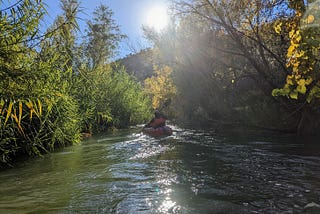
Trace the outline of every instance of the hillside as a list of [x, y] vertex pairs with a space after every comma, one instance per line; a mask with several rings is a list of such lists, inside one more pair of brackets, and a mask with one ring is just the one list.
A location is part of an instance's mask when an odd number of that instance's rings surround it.
[[153, 59], [153, 50], [151, 49], [146, 49], [136, 54], [131, 54], [124, 58], [118, 60], [117, 62], [125, 67], [128, 73], [134, 75], [137, 79], [138, 81], [142, 82], [147, 78], [152, 76], [153, 74], [153, 64], [154, 66]]

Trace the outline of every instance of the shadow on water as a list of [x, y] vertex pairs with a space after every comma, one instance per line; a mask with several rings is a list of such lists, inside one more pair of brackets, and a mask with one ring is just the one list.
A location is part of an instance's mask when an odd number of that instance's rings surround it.
[[309, 139], [299, 139], [289, 135], [276, 135], [272, 133], [258, 133], [254, 131], [232, 131], [218, 134], [213, 132], [189, 130], [173, 127], [174, 134], [168, 137], [156, 139], [143, 135], [138, 128], [111, 133], [90, 138], [77, 145], [26, 163], [15, 169], [8, 170], [0, 174], [0, 213], [291, 213], [308, 212], [307, 205], [313, 205], [312, 209], [319, 211], [316, 204], [320, 204], [320, 171], [319, 167], [320, 159], [320, 149], [318, 144]]

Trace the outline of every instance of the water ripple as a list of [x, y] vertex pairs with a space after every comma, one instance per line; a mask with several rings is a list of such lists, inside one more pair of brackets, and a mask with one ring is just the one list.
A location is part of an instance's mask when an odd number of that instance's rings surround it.
[[320, 202], [320, 167], [320, 150], [317, 145], [300, 143], [287, 136], [260, 136], [256, 135], [244, 136], [227, 135], [221, 136], [213, 132], [186, 130], [173, 126], [174, 132], [173, 136], [157, 139], [146, 136], [135, 129], [92, 138], [77, 146], [66, 148], [62, 151], [48, 155], [36, 160], [27, 162], [17, 168], [0, 173], [0, 213], [141, 213], [297, 213], [304, 212], [310, 206], [315, 210]]

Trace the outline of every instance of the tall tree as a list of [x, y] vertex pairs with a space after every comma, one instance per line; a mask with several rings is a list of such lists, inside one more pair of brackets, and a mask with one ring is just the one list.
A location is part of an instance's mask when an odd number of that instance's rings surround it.
[[102, 4], [97, 7], [93, 13], [93, 20], [87, 22], [88, 28], [87, 33], [86, 50], [89, 63], [90, 67], [95, 68], [100, 65], [102, 65], [108, 62], [108, 60], [116, 54], [116, 49], [118, 46], [120, 40], [126, 37], [125, 35], [121, 33], [119, 27], [112, 18], [114, 12], [106, 6]]
[[71, 71], [73, 66], [75, 62], [76, 44], [76, 33], [79, 29], [77, 21], [77, 15], [79, 11], [79, 4], [78, 0], [61, 0], [61, 7], [63, 14], [57, 17], [55, 23], [54, 28], [58, 28], [58, 32], [54, 34], [53, 41], [52, 45], [56, 48], [56, 51], [60, 53], [63, 58], [67, 59], [67, 62], [63, 65], [65, 71]]
[[270, 26], [274, 22], [274, 18], [286, 17], [291, 15], [288, 9], [288, 4], [283, 0], [267, 0], [263, 1], [257, 0], [226, 0], [220, 1], [198, 0], [187, 1], [179, 0], [176, 3], [176, 13], [184, 15], [191, 14], [197, 17], [197, 19], [207, 25], [207, 29], [213, 33], [218, 31], [228, 37], [229, 41], [227, 46], [221, 48], [214, 43], [216, 51], [228, 53], [234, 56], [240, 56], [245, 59], [250, 66], [255, 72], [257, 76], [247, 73], [249, 75], [257, 81], [262, 81], [270, 95], [272, 89], [278, 85], [276, 72], [285, 75], [287, 71], [283, 57], [283, 51], [275, 46], [275, 42], [279, 42], [275, 38], [275, 34]]
[[144, 83], [145, 87], [144, 88], [145, 92], [151, 97], [153, 110], [154, 109], [161, 109], [165, 107], [165, 103], [170, 101], [171, 99], [175, 97], [176, 93], [176, 89], [170, 75], [171, 75], [172, 70], [169, 66], [165, 66], [165, 67], [159, 69], [155, 66], [154, 68], [156, 75], [149, 78], [145, 79]]
[[164, 56], [169, 56], [174, 72], [173, 76], [178, 88], [180, 96], [188, 100], [185, 104], [186, 115], [194, 114], [198, 108], [200, 112], [204, 110], [208, 114], [208, 118], [221, 118], [225, 121], [225, 116], [229, 115], [228, 119], [238, 121], [239, 118], [245, 122], [262, 123], [266, 126], [270, 126], [271, 121], [275, 125], [283, 121], [278, 116], [280, 106], [285, 106], [280, 113], [294, 111], [296, 104], [292, 105], [282, 99], [276, 99], [271, 96], [272, 89], [281, 86], [283, 80], [290, 71], [286, 66], [286, 51], [290, 44], [290, 39], [285, 33], [280, 35], [275, 32], [273, 27], [277, 20], [285, 20], [292, 19], [294, 13], [288, 1], [282, 0], [240, 0], [223, 0], [219, 1], [201, 0], [176, 0], [174, 7], [177, 20], [175, 22], [176, 26], [164, 34], [158, 34], [148, 32], [147, 36], [153, 40], [156, 46]]
[[[42, 1], [28, 0], [18, 1], [7, 8], [1, 10], [0, 23], [0, 104], [0, 148], [1, 162], [5, 162], [9, 159], [22, 154], [33, 156], [53, 149], [57, 146], [75, 142], [80, 140], [79, 136], [77, 108], [73, 99], [67, 94], [62, 94], [66, 81], [61, 81], [63, 72], [59, 69], [65, 61], [60, 60], [60, 54], [56, 51], [55, 46], [51, 46], [46, 42], [51, 41], [50, 36], [58, 32], [57, 28], [44, 35], [39, 34], [39, 24], [45, 11]], [[50, 52], [50, 56], [45, 54]]]

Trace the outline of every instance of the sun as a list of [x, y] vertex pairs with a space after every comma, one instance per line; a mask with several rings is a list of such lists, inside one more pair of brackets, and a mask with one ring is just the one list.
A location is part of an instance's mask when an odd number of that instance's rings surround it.
[[151, 8], [150, 9], [146, 14], [146, 20], [145, 22], [146, 26], [150, 27], [159, 32], [160, 31], [164, 29], [167, 25], [169, 21], [169, 17], [168, 15], [167, 8], [163, 6], [155, 6]]

